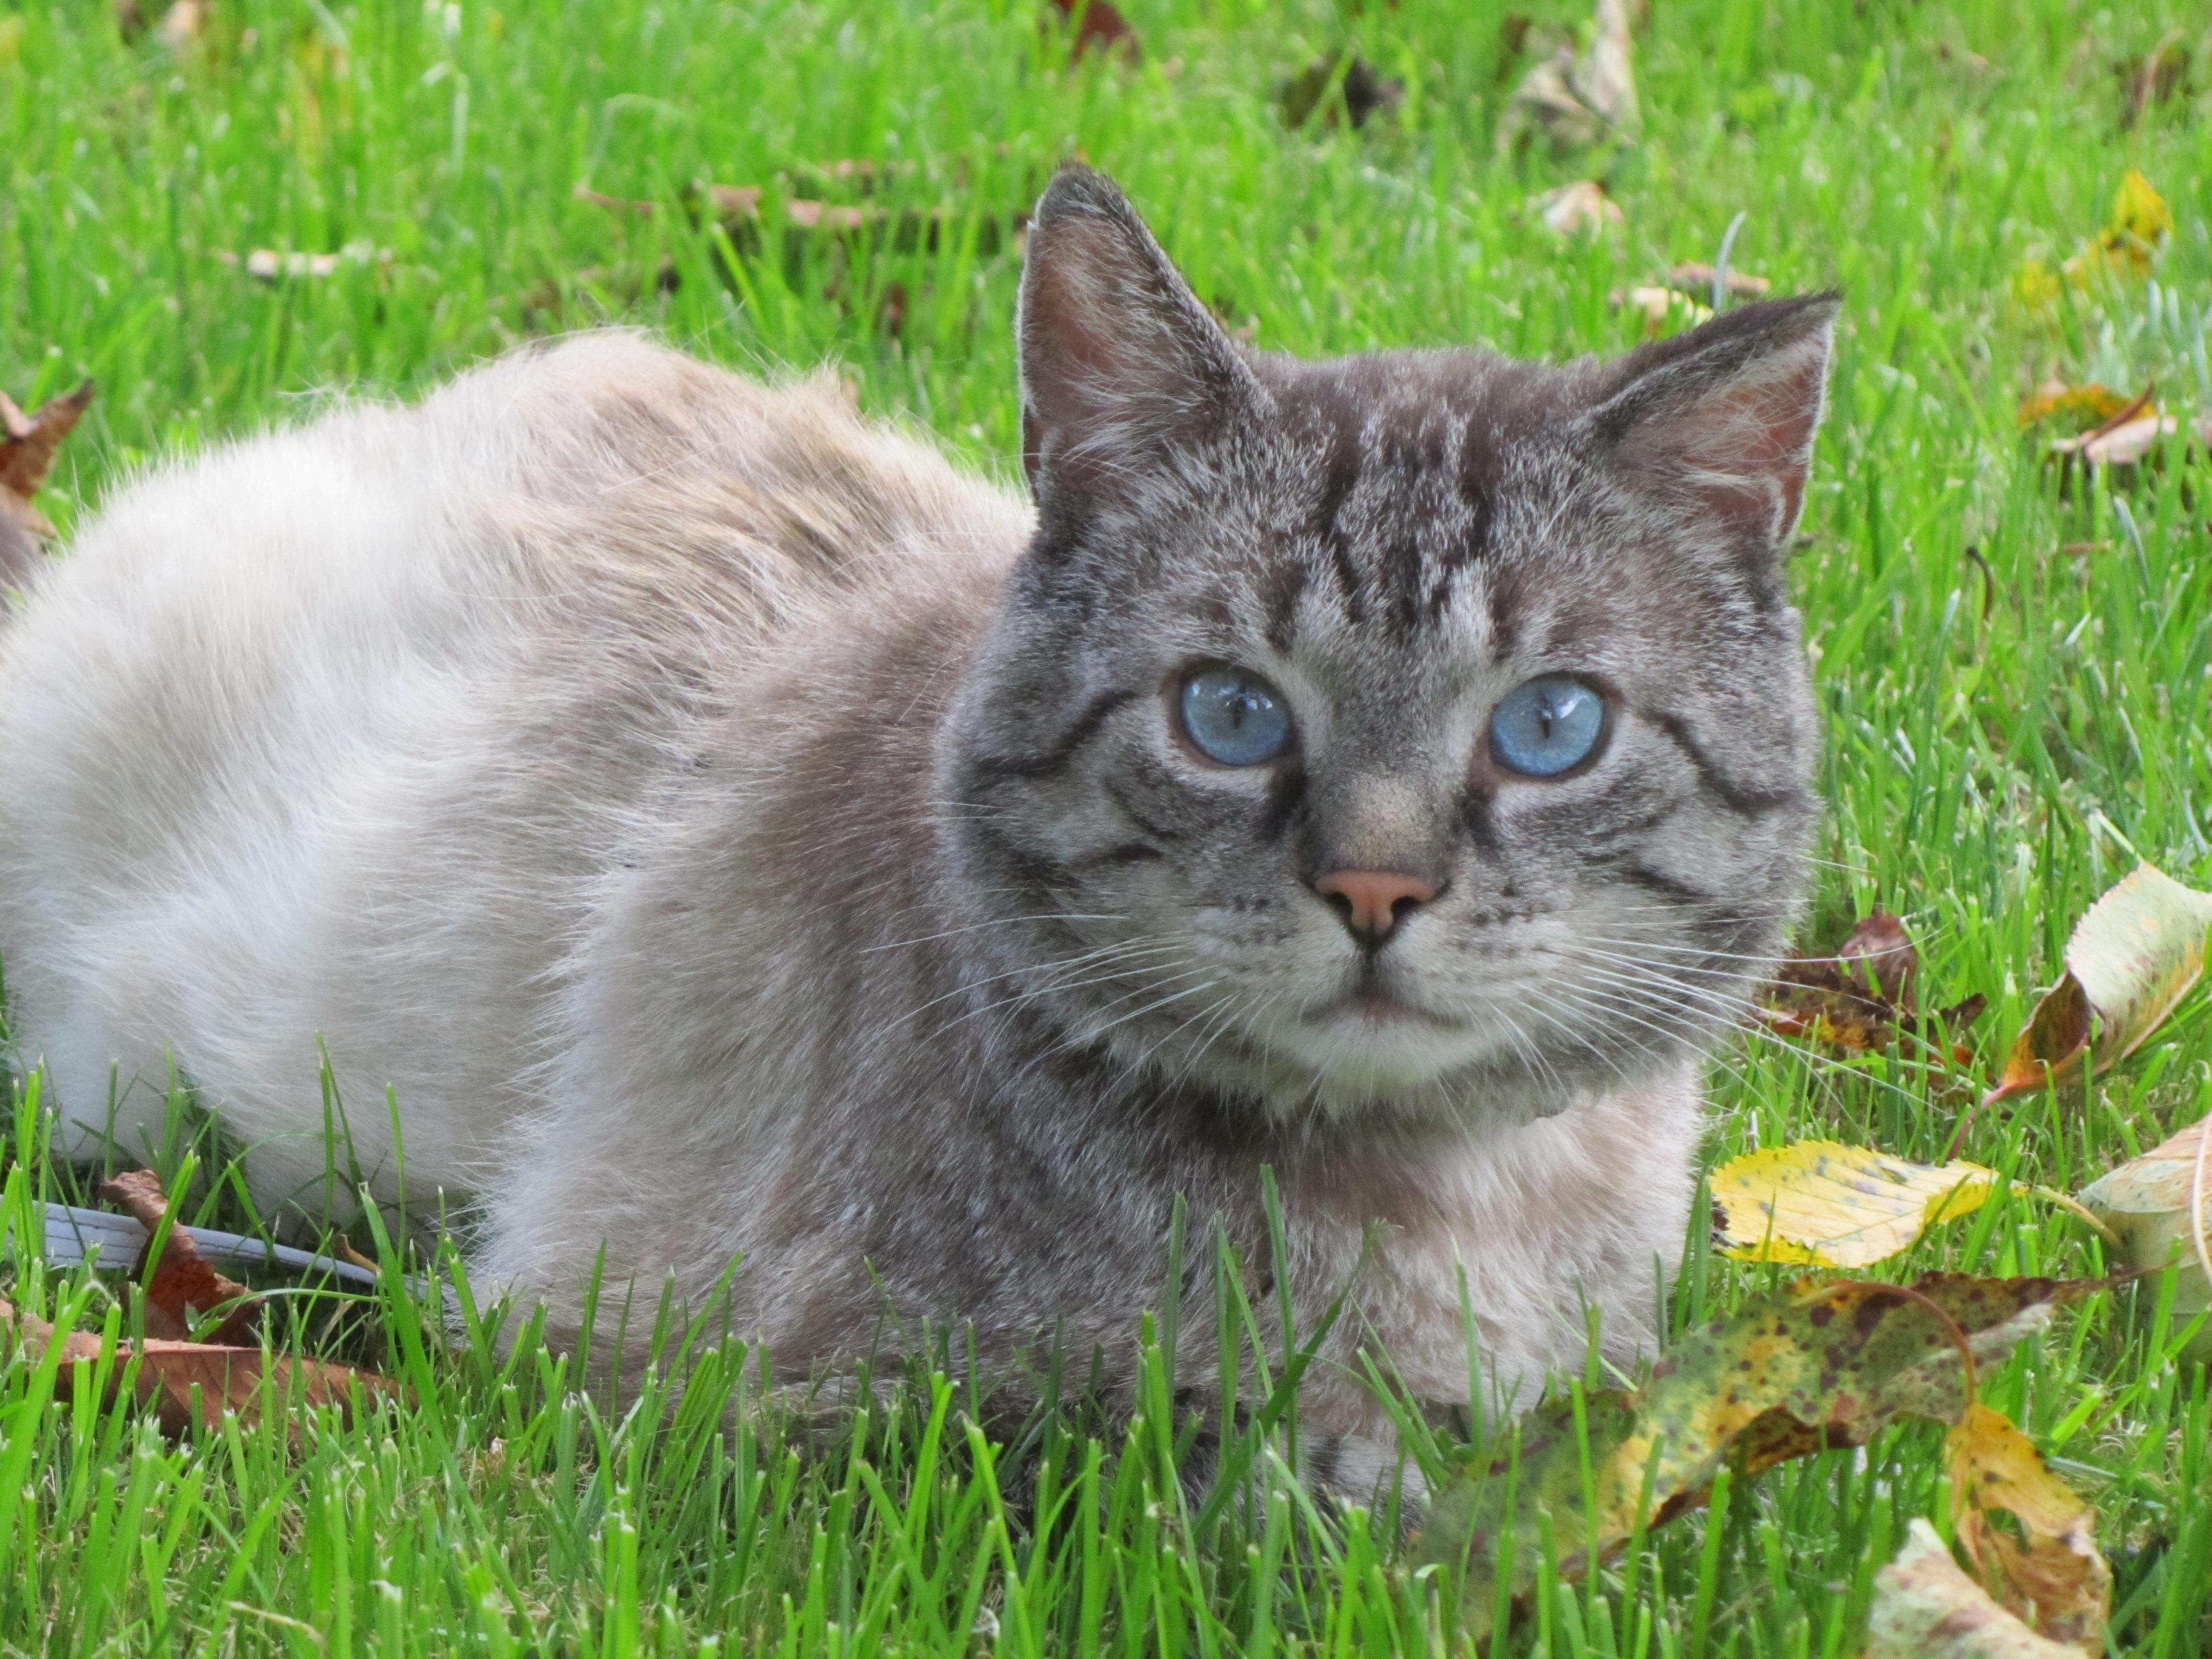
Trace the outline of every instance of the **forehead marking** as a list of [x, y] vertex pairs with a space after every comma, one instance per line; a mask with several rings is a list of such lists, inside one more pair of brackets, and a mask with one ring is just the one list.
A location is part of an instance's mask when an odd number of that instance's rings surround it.
[[1332, 434], [1321, 497], [1316, 510], [1312, 530], [1327, 549], [1341, 592], [1346, 617], [1355, 626], [1364, 621], [1366, 599], [1348, 536], [1341, 521], [1342, 512], [1359, 480], [1363, 458], [1359, 431], [1351, 420], [1339, 420]]

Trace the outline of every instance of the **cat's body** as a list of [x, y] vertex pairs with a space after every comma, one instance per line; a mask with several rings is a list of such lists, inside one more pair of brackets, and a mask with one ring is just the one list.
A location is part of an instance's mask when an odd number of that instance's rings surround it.
[[[413, 409], [352, 411], [142, 483], [121, 497], [35, 593], [0, 646], [0, 951], [27, 1058], [43, 1055], [65, 1117], [104, 1123], [112, 1078], [160, 1083], [172, 1054], [252, 1152], [264, 1198], [319, 1201], [325, 1167], [318, 1035], [341, 1090], [355, 1158], [389, 1197], [397, 1187], [387, 1082], [404, 1130], [405, 1184], [480, 1197], [479, 1275], [542, 1299], [572, 1334], [603, 1248], [605, 1280], [656, 1300], [665, 1274], [696, 1304], [742, 1251], [736, 1322], [783, 1366], [833, 1364], [879, 1343], [886, 1318], [969, 1322], [979, 1353], [1003, 1364], [1056, 1340], [1125, 1376], [1135, 1312], [1158, 1304], [1170, 1218], [1182, 1194], [1201, 1242], [1217, 1216], [1263, 1271], [1287, 1270], [1303, 1322], [1352, 1287], [1307, 1411], [1316, 1427], [1362, 1436], [1380, 1425], [1354, 1350], [1386, 1349], [1413, 1393], [1463, 1402], [1468, 1393], [1461, 1273], [1490, 1382], [1527, 1396], [1547, 1367], [1579, 1359], [1587, 1305], [1624, 1352], [1647, 1338], [1664, 1270], [1680, 1250], [1699, 1130], [1698, 1049], [1771, 951], [1797, 890], [1811, 728], [1775, 559], [1795, 517], [1826, 353], [1826, 307], [1674, 345], [1632, 371], [1585, 363], [1562, 372], [1449, 355], [1304, 364], [1237, 358], [1180, 287], [1109, 185], [1071, 173], [1041, 209], [1024, 299], [1025, 413], [1038, 507], [963, 477], [925, 448], [863, 425], [825, 384], [771, 392], [624, 337], [593, 337], [507, 360]], [[1555, 775], [1513, 773], [1491, 713], [1531, 675], [1601, 689], [1608, 714], [1587, 755]], [[1296, 736], [1262, 763], [1211, 755], [1190, 688], [1224, 684], [1238, 713], [1291, 708]], [[1288, 1260], [1266, 1263], [1261, 1167], [1277, 1171]], [[1199, 1305], [1186, 1310], [1187, 1376], [1214, 1351]], [[126, 1136], [157, 1091], [140, 1082], [116, 1115]]]

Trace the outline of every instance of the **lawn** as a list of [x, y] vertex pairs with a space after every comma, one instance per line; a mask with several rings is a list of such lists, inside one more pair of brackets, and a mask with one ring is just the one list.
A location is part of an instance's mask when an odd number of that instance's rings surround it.
[[[751, 369], [834, 363], [870, 410], [923, 426], [970, 464], [1012, 477], [1018, 441], [1010, 334], [1021, 210], [1059, 159], [1078, 153], [1119, 177], [1207, 301], [1261, 347], [1310, 354], [1449, 343], [1550, 357], [1624, 349], [1646, 325], [1613, 296], [1718, 251], [1784, 292], [1839, 288], [1844, 320], [1795, 575], [1828, 730], [1818, 894], [1802, 939], [1824, 947], [1875, 906], [1903, 915], [1921, 948], [1923, 1006], [1987, 995], [1966, 1074], [1891, 1048], [1854, 1058], [1747, 1032], [1716, 1059], [1711, 1157], [1820, 1135], [1937, 1163], [2088, 903], [2139, 860], [2212, 886], [2212, 473], [2169, 444], [2164, 466], [2062, 480], [2015, 410], [2048, 378], [2142, 391], [2185, 419], [2212, 405], [2212, 33], [2184, 0], [1655, 0], [1636, 47], [1641, 138], [1600, 151], [1499, 153], [1493, 136], [1522, 60], [1492, 0], [1124, 0], [1143, 54], [1073, 64], [1031, 1], [698, 0], [220, 0], [123, 32], [107, 0], [0, 1], [0, 387], [27, 408], [94, 375], [100, 392], [40, 503], [64, 532], [143, 460], [296, 417], [337, 391], [405, 395], [532, 335], [614, 320]], [[395, 1271], [374, 1298], [283, 1303], [271, 1340], [365, 1360], [410, 1385], [408, 1401], [175, 1437], [18, 1358], [0, 1370], [0, 1652], [1090, 1653], [1447, 1652], [1451, 1588], [1409, 1562], [1394, 1516], [1316, 1510], [1288, 1473], [1289, 1433], [1247, 1433], [1237, 1502], [1184, 1492], [1156, 1341], [1155, 1409], [1127, 1430], [1056, 1415], [994, 1445], [957, 1384], [919, 1370], [876, 1409], [805, 1436], [728, 1404], [744, 1386], [744, 1355], [718, 1351], [618, 1418], [571, 1389], [562, 1358], [444, 1326]], [[1913, 1427], [1779, 1468], [1578, 1583], [1546, 1574], [1504, 1651], [1548, 1654], [1850, 1656], [1909, 1519], [1948, 1514], [1940, 1431]], [[2095, 1505], [2115, 1581], [2112, 1651], [2177, 1659], [2212, 1651], [2212, 1400], [2205, 1376], [2155, 1352], [2139, 1295], [2072, 1307], [1980, 1383]], [[2073, 1190], [2212, 1106], [2212, 1013], [2201, 991], [2125, 1066], [1980, 1113], [1961, 1150], [2008, 1180], [1998, 1200], [1875, 1271], [2089, 1275], [2109, 1267], [2095, 1234], [2023, 1189]], [[2131, 167], [2163, 194], [2174, 223], [2147, 264], [2069, 282], [2059, 268], [2104, 226]], [[1278, 93], [1310, 63], [1352, 48], [1403, 96], [1358, 126], [1327, 108], [1291, 129]], [[190, 1186], [185, 1219], [244, 1219], [219, 1142], [182, 1100], [155, 1167]], [[119, 1328], [114, 1284], [13, 1254], [9, 1297], [96, 1331]], [[45, 1158], [20, 1096], [3, 1201], [18, 1242], [81, 1178]], [[1677, 1332], [1771, 1284], [1778, 1272], [1695, 1251], [1668, 1305]], [[1603, 177], [1620, 222], [1562, 236], [1537, 204], [1554, 185]], [[2131, 100], [2132, 67], [2165, 43], [2191, 54], [2178, 82]], [[860, 210], [862, 234], [801, 230], [791, 201]], [[717, 207], [711, 184], [763, 188], [752, 216]], [[1559, 0], [1507, 0], [1547, 24], [1588, 18]]]

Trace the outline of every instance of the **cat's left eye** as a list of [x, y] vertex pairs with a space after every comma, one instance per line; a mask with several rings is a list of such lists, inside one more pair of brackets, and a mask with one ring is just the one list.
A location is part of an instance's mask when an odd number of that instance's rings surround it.
[[1192, 675], [1182, 687], [1177, 706], [1183, 727], [1192, 744], [1208, 758], [1227, 767], [1250, 767], [1277, 760], [1291, 749], [1293, 732], [1288, 706], [1281, 694], [1263, 679], [1239, 670], [1213, 667]]
[[1583, 682], [1564, 675], [1547, 675], [1528, 681], [1507, 694], [1496, 707], [1490, 725], [1490, 752], [1505, 769], [1528, 777], [1548, 778], [1560, 775], [1581, 763], [1595, 751], [1605, 731], [1606, 714], [1602, 694]]

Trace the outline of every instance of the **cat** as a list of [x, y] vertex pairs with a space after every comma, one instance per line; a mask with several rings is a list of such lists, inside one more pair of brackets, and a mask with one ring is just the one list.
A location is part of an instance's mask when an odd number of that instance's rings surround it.
[[[1832, 295], [1752, 304], [1616, 360], [1547, 367], [1452, 349], [1299, 361], [1233, 344], [1108, 179], [1071, 164], [1036, 209], [1018, 307], [1024, 499], [859, 416], [826, 377], [769, 388], [614, 331], [521, 349], [404, 409], [362, 405], [155, 471], [123, 490], [38, 580], [0, 642], [0, 937], [21, 1051], [44, 1062], [66, 1146], [131, 1131], [176, 1067], [228, 1123], [264, 1205], [320, 1201], [325, 1046], [353, 1152], [378, 1196], [463, 1206], [476, 1278], [543, 1305], [555, 1341], [577, 1338], [586, 1289], [700, 1304], [738, 1255], [730, 1308], [789, 1376], [848, 1362], [898, 1320], [957, 1321], [981, 1361], [1017, 1369], [1047, 1340], [1092, 1354], [1126, 1398], [1137, 1310], [1157, 1305], [1177, 1194], [1199, 1257], [1217, 1222], [1308, 1326], [1346, 1298], [1300, 1400], [1309, 1432], [1356, 1462], [1390, 1439], [1358, 1355], [1377, 1352], [1424, 1405], [1529, 1403], [1551, 1368], [1583, 1364], [1594, 1309], [1611, 1359], [1643, 1348], [1689, 1223], [1705, 1054], [1766, 971], [1801, 897], [1817, 728], [1783, 564], [1806, 487], [1837, 306]], [[1203, 1382], [1216, 1351], [1209, 1295], [1182, 1311], [1181, 1376]], [[1261, 1170], [1279, 1182], [1285, 1250], [1270, 1261]]]

